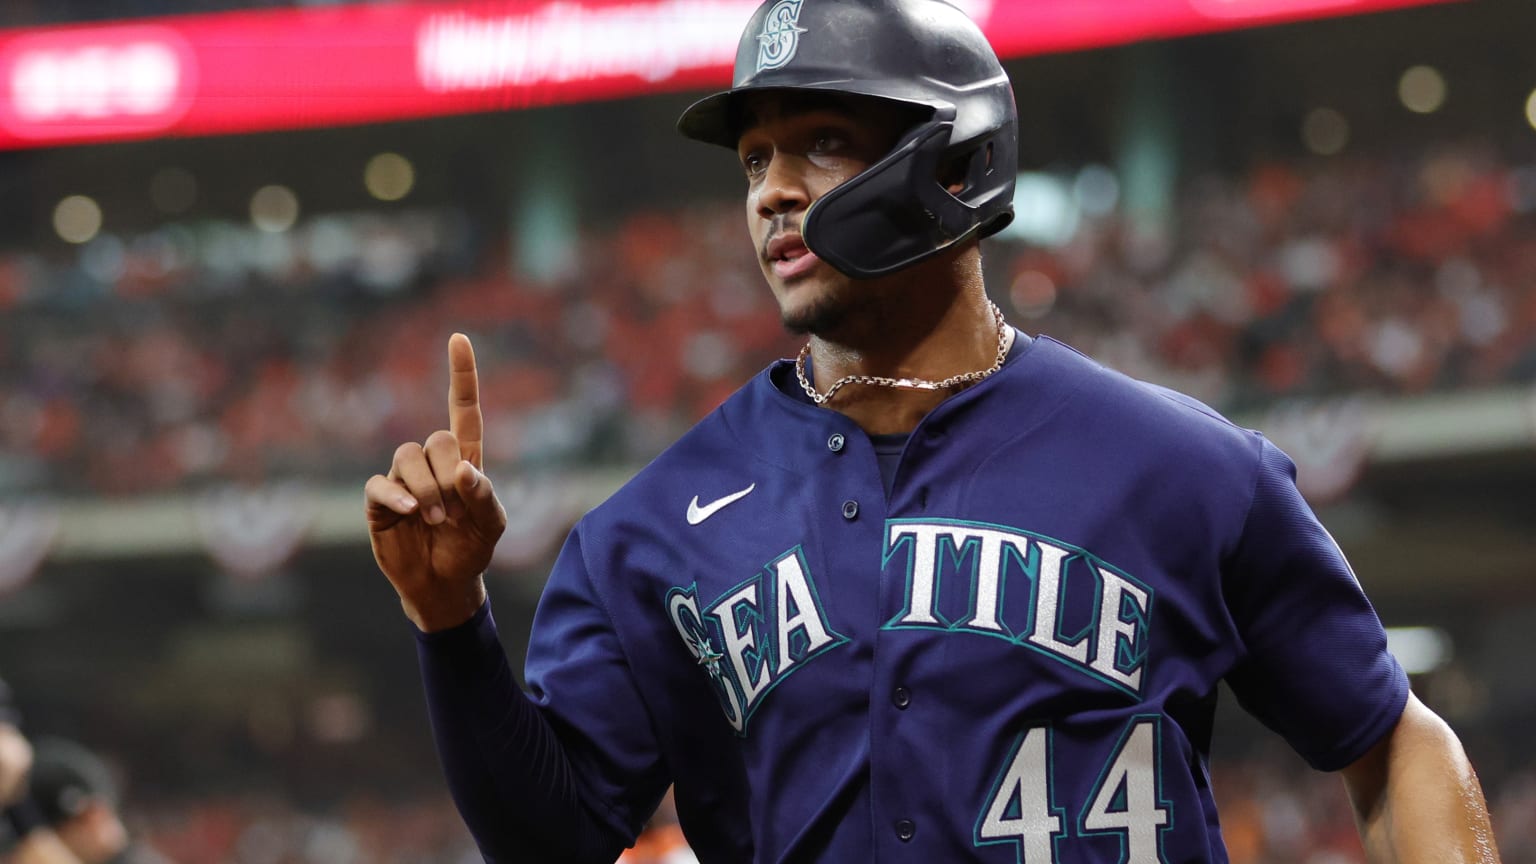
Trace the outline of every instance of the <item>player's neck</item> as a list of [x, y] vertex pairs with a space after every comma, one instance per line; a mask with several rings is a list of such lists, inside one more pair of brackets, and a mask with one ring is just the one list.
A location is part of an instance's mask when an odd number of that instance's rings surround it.
[[[879, 288], [883, 302], [861, 306], [859, 315], [833, 333], [819, 334], [811, 339], [811, 361], [814, 386], [823, 393], [844, 376], [859, 375], [939, 381], [959, 374], [991, 368], [998, 357], [999, 327], [982, 283], [979, 253], [973, 251], [953, 261], [935, 262], [939, 267], [920, 270]], [[839, 389], [827, 406], [845, 414], [871, 435], [909, 433], [927, 413], [958, 390], [929, 391], [850, 383]]]

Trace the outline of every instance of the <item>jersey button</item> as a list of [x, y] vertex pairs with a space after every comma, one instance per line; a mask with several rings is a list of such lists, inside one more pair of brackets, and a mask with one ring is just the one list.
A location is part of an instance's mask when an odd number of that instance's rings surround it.
[[892, 700], [894, 705], [899, 709], [905, 709], [909, 706], [911, 701], [910, 692], [904, 687], [898, 687], [893, 691]]
[[910, 819], [903, 818], [896, 821], [894, 826], [897, 838], [903, 842], [907, 842], [911, 840], [915, 834], [915, 823]]
[[833, 433], [827, 440], [827, 446], [830, 451], [834, 453], [839, 453], [844, 449], [846, 442], [845, 436], [840, 433]]
[[850, 499], [843, 503], [842, 508], [842, 515], [847, 520], [852, 520], [857, 517], [859, 508], [857, 501]]

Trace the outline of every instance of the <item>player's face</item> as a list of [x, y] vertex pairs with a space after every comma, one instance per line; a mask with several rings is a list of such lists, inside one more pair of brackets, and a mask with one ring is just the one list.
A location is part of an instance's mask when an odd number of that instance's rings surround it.
[[746, 207], [749, 229], [762, 271], [779, 304], [783, 323], [793, 332], [824, 333], [836, 327], [861, 295], [854, 281], [822, 261], [806, 247], [801, 237], [801, 221], [808, 207], [822, 195], [861, 172], [889, 152], [912, 118], [878, 101], [766, 93], [748, 103], [745, 127], [738, 142], [738, 155], [748, 182]]

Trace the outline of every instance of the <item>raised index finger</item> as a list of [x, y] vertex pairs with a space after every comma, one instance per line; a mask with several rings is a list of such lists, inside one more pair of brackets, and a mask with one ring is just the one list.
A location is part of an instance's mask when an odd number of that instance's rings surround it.
[[450, 338], [448, 347], [450, 372], [449, 393], [449, 429], [457, 440], [461, 457], [477, 468], [482, 468], [483, 419], [479, 404], [477, 371], [472, 347], [467, 335], [455, 332]]

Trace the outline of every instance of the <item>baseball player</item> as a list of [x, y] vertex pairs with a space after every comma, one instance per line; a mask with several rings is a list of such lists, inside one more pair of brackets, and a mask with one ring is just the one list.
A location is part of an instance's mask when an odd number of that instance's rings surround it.
[[742, 33], [732, 88], [693, 105], [678, 122], [685, 136], [734, 149], [745, 175], [748, 233], [787, 327], [809, 338], [800, 356], [768, 367], [575, 527], [561, 552], [534, 619], [523, 691], [505, 661], [481, 576], [506, 517], [481, 466], [482, 425], [472, 347], [463, 335], [451, 337], [449, 428], [398, 448], [389, 471], [366, 484], [367, 515], [375, 556], [415, 626], [431, 721], [452, 792], [487, 861], [610, 862], [630, 843], [670, 783], [685, 834], [702, 862], [991, 862], [1011, 864], [1226, 862], [1206, 767], [1218, 681], [1320, 770], [1342, 770], [1372, 861], [1495, 862], [1483, 795], [1454, 733], [1416, 700], [1342, 554], [1296, 492], [1290, 460], [1258, 434], [1235, 427], [1193, 399], [1116, 374], [1055, 341], [1015, 331], [984, 293], [979, 242], [1011, 219], [1017, 124], [1009, 81], [979, 30], [940, 0], [767, 0]]

